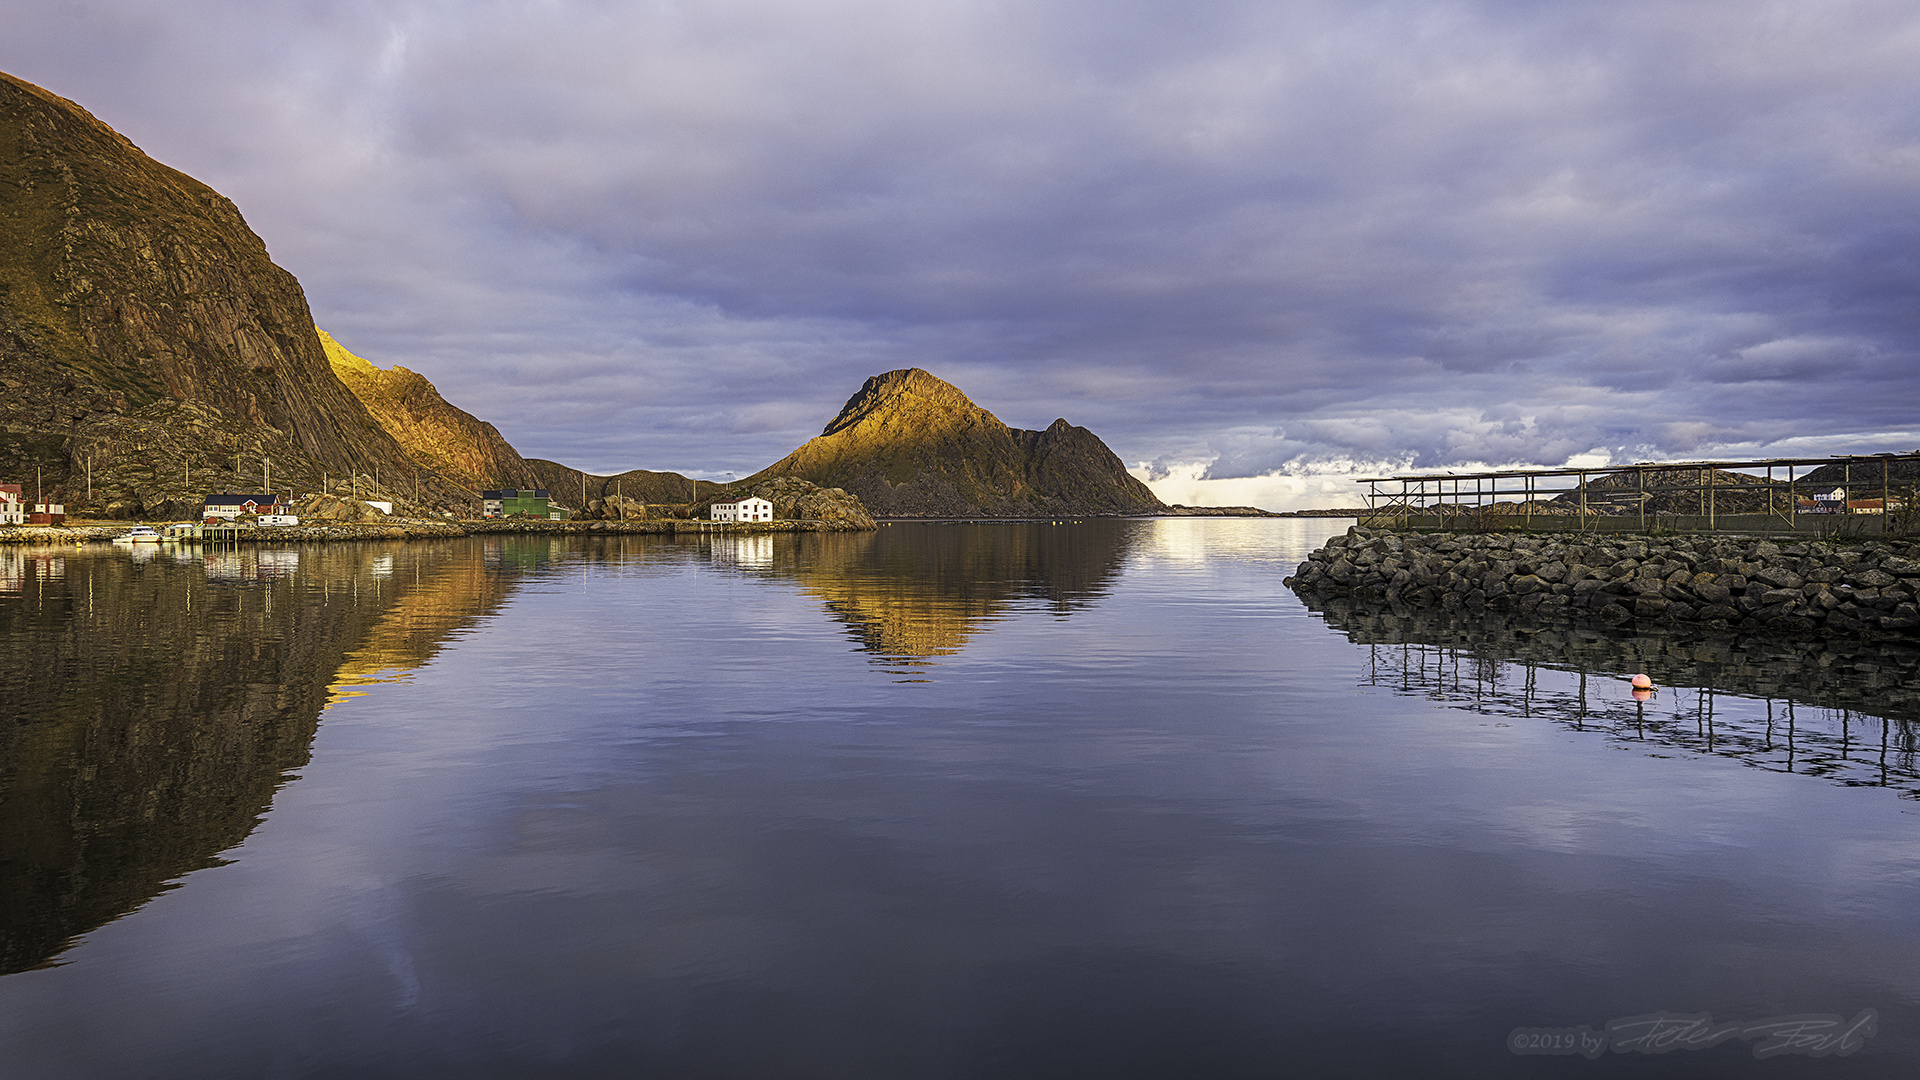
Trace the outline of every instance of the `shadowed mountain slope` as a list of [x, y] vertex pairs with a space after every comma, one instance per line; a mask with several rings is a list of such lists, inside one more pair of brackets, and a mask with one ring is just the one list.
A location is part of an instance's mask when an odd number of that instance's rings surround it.
[[1127, 473], [1124, 464], [1092, 433], [1060, 419], [1041, 432], [1010, 428], [953, 386], [920, 369], [903, 369], [870, 378], [822, 433], [780, 461], [740, 483], [742, 488], [775, 476], [791, 476], [854, 493], [877, 517], [1013, 517], [1158, 513], [1166, 509], [1144, 484]]
[[[205, 185], [152, 159], [76, 104], [11, 76], [0, 74], [0, 389], [0, 478], [30, 480], [38, 467], [49, 495], [74, 509], [128, 513], [189, 502], [211, 490], [260, 485], [269, 466], [274, 483], [316, 487], [323, 474], [410, 473], [410, 457], [332, 372], [298, 281], [274, 263], [232, 203]], [[93, 497], [89, 505], [83, 473], [91, 464]]]

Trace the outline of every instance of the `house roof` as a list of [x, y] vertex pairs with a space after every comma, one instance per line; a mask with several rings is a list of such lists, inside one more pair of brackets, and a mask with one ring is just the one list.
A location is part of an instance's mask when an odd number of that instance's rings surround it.
[[250, 503], [257, 505], [280, 505], [280, 499], [272, 494], [216, 494], [207, 496], [204, 504], [211, 506], [238, 506]]

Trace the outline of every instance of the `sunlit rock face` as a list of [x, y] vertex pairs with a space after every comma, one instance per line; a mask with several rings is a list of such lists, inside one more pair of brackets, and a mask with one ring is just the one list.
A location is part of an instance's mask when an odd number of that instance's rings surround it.
[[476, 559], [450, 559], [445, 542], [209, 551], [196, 558], [140, 550], [141, 561], [101, 549], [0, 549], [0, 676], [10, 690], [0, 704], [0, 974], [32, 968], [55, 958], [74, 938], [138, 907], [184, 874], [220, 863], [220, 853], [245, 840], [291, 772], [306, 764], [319, 717], [330, 701], [429, 660], [449, 634], [499, 605], [512, 581]]
[[405, 368], [383, 369], [350, 352], [322, 330], [319, 336], [333, 371], [417, 464], [477, 490], [541, 487], [529, 465], [493, 426], [448, 403], [426, 378]]
[[331, 371], [298, 281], [274, 263], [232, 203], [206, 186], [156, 161], [75, 104], [8, 75], [0, 77], [0, 312], [0, 472], [12, 479], [37, 475], [49, 494], [78, 511], [117, 503], [129, 513], [237, 484], [294, 483], [312, 488], [328, 473], [398, 474], [411, 466], [407, 456]]
[[1012, 429], [968, 399], [960, 390], [920, 369], [904, 369], [870, 378], [819, 436], [749, 480], [746, 485], [777, 476], [791, 476], [853, 493], [877, 517], [1032, 517], [1056, 515], [1147, 514], [1165, 507], [1094, 434], [1060, 419], [1043, 431]]

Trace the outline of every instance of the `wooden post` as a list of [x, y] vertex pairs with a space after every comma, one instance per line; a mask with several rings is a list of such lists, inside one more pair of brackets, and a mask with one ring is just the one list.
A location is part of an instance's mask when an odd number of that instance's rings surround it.
[[1636, 499], [1638, 508], [1639, 526], [1639, 531], [1643, 533], [1647, 531], [1646, 513], [1645, 470], [1636, 465], [1635, 469], [1636, 477]]

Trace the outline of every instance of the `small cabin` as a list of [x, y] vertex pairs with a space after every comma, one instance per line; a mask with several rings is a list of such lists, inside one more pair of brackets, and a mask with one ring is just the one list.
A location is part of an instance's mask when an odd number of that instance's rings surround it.
[[710, 516], [711, 520], [744, 522], [753, 521], [771, 521], [773, 517], [773, 504], [764, 498], [750, 497], [745, 499], [732, 502], [717, 502], [711, 505]]

